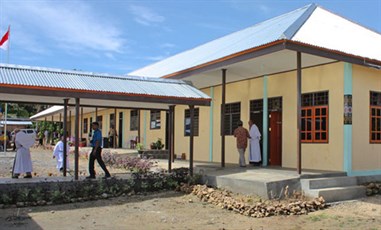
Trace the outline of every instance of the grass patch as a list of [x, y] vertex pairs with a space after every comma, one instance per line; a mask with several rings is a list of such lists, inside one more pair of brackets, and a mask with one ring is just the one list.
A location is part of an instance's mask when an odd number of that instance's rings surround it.
[[329, 215], [325, 214], [326, 213], [322, 213], [320, 214], [312, 215], [308, 217], [309, 220], [313, 222], [316, 222], [324, 220], [329, 218]]

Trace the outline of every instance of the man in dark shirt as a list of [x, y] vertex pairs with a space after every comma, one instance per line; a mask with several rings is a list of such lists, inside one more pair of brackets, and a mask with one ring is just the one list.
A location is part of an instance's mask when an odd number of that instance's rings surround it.
[[249, 133], [247, 129], [242, 127], [243, 126], [243, 122], [242, 121], [238, 121], [238, 129], [237, 127], [234, 131], [234, 137], [236, 137], [237, 149], [238, 149], [239, 157], [239, 163], [240, 167], [246, 167], [245, 158], [245, 151], [247, 147], [248, 139], [250, 137]]
[[111, 177], [111, 176], [105, 165], [101, 156], [102, 148], [101, 144], [102, 142], [102, 134], [100, 130], [99, 129], [99, 123], [97, 122], [93, 122], [92, 124], [92, 128], [94, 131], [93, 136], [91, 142], [92, 150], [89, 157], [89, 170], [90, 176], [86, 177], [86, 179], [95, 179], [95, 173], [94, 166], [95, 160], [97, 160], [99, 165], [105, 173], [105, 177], [103, 178], [107, 178]]

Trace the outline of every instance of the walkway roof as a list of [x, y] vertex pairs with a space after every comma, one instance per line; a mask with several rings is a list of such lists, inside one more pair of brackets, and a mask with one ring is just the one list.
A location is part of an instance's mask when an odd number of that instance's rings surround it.
[[[296, 63], [295, 51], [303, 52], [303, 67], [312, 66], [332, 62], [337, 60], [374, 67], [381, 69], [381, 34], [371, 30], [326, 10], [319, 6], [312, 4], [293, 11], [257, 24], [253, 26], [212, 41], [129, 73], [136, 76], [174, 78], [183, 78], [208, 72], [205, 76], [197, 78], [186, 78], [193, 81], [194, 85], [200, 88], [213, 85], [213, 81], [204, 81], [206, 76], [216, 75], [213, 71], [228, 67], [228, 76], [235, 75], [231, 79], [240, 80], [240, 77], [253, 77], [295, 69]], [[248, 62], [244, 65], [234, 67], [235, 63], [246, 61], [255, 58], [255, 62]], [[218, 71], [219, 80], [221, 74]]]
[[194, 87], [187, 82], [179, 80], [160, 79], [122, 76], [75, 71], [70, 71], [55, 69], [0, 64], [0, 97], [2, 101], [11, 102], [21, 102], [44, 103], [58, 105], [62, 105], [65, 98], [69, 99], [69, 106], [74, 104], [74, 98], [80, 98], [80, 105], [86, 107], [136, 108], [163, 109], [168, 109], [168, 106], [177, 104], [192, 105], [210, 105], [210, 98], [205, 94]]

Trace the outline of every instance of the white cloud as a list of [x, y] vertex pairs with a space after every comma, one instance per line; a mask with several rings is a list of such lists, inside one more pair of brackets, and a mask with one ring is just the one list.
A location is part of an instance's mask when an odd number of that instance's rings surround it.
[[13, 37], [15, 44], [18, 39], [24, 40], [18, 45], [29, 44], [40, 44], [46, 49], [52, 46], [71, 49], [77, 51], [85, 51], [89, 49], [94, 51], [115, 52], [122, 52], [125, 41], [121, 36], [121, 31], [117, 28], [109, 21], [103, 17], [99, 17], [96, 12], [83, 2], [60, 2], [56, 1], [52, 2], [25, 2], [27, 1], [18, 2], [10, 2], [2, 3], [3, 11], [10, 18], [18, 25], [19, 32], [16, 31]]
[[130, 12], [134, 15], [134, 20], [139, 23], [143, 25], [148, 26], [153, 24], [160, 23], [165, 21], [165, 17], [163, 16], [158, 14], [151, 9], [146, 7], [135, 5], [130, 5], [129, 10], [130, 8]]
[[270, 8], [267, 6], [262, 4], [261, 3], [258, 7], [261, 12], [265, 14], [269, 13], [270, 12]]

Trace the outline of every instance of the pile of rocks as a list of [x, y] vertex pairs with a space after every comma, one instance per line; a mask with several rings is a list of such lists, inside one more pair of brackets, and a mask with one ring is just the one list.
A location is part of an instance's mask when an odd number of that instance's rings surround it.
[[381, 194], [381, 182], [372, 182], [374, 183], [370, 183], [365, 185], [366, 187], [366, 195], [369, 196], [380, 194]]
[[258, 202], [251, 204], [242, 199], [236, 198], [232, 192], [218, 189], [210, 188], [205, 185], [200, 185], [190, 186], [184, 184], [178, 190], [196, 195], [201, 201], [210, 203], [222, 208], [229, 210], [248, 216], [259, 218], [283, 215], [304, 215], [327, 207], [323, 198], [321, 197], [306, 201], [304, 200], [288, 200], [278, 201], [274, 200], [264, 201], [259, 200]]

